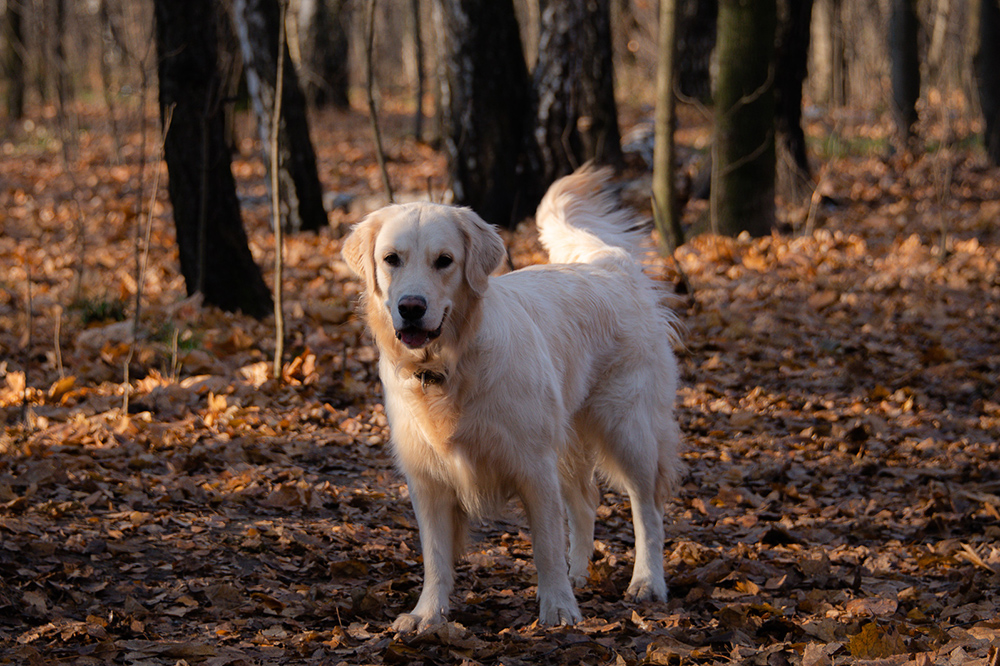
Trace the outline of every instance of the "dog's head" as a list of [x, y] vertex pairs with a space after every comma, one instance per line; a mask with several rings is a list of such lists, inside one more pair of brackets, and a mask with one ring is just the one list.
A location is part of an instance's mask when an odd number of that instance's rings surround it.
[[342, 253], [350, 268], [365, 281], [365, 297], [371, 304], [378, 304], [391, 319], [396, 338], [409, 349], [422, 349], [439, 337], [447, 327], [450, 318], [467, 314], [454, 311], [471, 299], [481, 298], [488, 287], [488, 277], [499, 265], [505, 255], [503, 243], [496, 230], [469, 209], [429, 203], [412, 203], [389, 206], [371, 214], [353, 228], [343, 245]]

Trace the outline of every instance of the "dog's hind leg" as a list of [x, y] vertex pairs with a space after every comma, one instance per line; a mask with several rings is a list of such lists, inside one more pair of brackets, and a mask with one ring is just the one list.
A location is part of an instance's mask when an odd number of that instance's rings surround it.
[[655, 482], [650, 479], [632, 479], [626, 487], [630, 497], [635, 537], [635, 563], [631, 580], [625, 596], [639, 601], [654, 600], [666, 601], [667, 589], [664, 576], [663, 555], [664, 532], [663, 525], [663, 509], [661, 504], [655, 501]]
[[609, 429], [603, 464], [610, 478], [625, 489], [630, 499], [635, 539], [635, 565], [626, 596], [638, 601], [655, 600], [666, 600], [667, 590], [664, 574], [663, 556], [664, 538], [663, 515], [664, 487], [658, 443], [648, 419], [634, 413], [630, 419], [627, 410], [622, 410], [622, 417]]
[[581, 587], [587, 582], [589, 564], [594, 548], [594, 529], [597, 508], [601, 499], [594, 476], [594, 465], [593, 454], [583, 447], [572, 447], [561, 462], [562, 492], [567, 512], [569, 531], [569, 575], [573, 587]]

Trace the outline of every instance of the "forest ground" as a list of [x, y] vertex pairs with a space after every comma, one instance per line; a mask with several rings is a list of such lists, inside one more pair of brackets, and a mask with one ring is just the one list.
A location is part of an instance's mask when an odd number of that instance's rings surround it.
[[[106, 113], [83, 107], [64, 146], [52, 114], [0, 138], [0, 628], [0, 664], [584, 664], [997, 664], [1000, 630], [1000, 174], [988, 166], [961, 114], [921, 126], [922, 150], [891, 152], [885, 126], [870, 116], [843, 110], [810, 123], [808, 131], [823, 200], [781, 204], [779, 232], [756, 240], [697, 235], [676, 253], [693, 289], [674, 303], [685, 328], [678, 403], [687, 472], [666, 513], [667, 604], [632, 604], [623, 600], [633, 556], [628, 500], [609, 490], [604, 494], [589, 585], [578, 594], [585, 621], [574, 627], [538, 627], [530, 538], [518, 507], [475, 528], [469, 552], [460, 565], [451, 623], [420, 636], [395, 636], [390, 621], [413, 605], [421, 577], [416, 527], [403, 480], [392, 465], [371, 340], [352, 311], [358, 288], [338, 254], [344, 229], [383, 201], [365, 114], [322, 113], [313, 122], [321, 178], [329, 191], [355, 197], [320, 234], [287, 238], [285, 287], [289, 353], [281, 381], [269, 378], [274, 324], [204, 308], [185, 298], [163, 179], [154, 211], [138, 344], [130, 346], [135, 277], [139, 190], [151, 191], [152, 170], [140, 176], [138, 123], [121, 121], [117, 150]], [[242, 147], [234, 165], [252, 248], [271, 283], [273, 253], [263, 172], [247, 119], [236, 127]], [[444, 160], [435, 151], [404, 136], [408, 119], [388, 116], [390, 173], [401, 195], [420, 199], [444, 182]], [[507, 237], [515, 266], [544, 261], [529, 222]], [[704, 151], [709, 133], [692, 111], [677, 136], [686, 147]], [[674, 263], [655, 259], [648, 270], [671, 291], [679, 278]], [[634, 157], [624, 187], [638, 201], [645, 186]], [[694, 201], [685, 212], [689, 228], [704, 228], [706, 202]], [[124, 369], [131, 351], [131, 393], [124, 409]]]

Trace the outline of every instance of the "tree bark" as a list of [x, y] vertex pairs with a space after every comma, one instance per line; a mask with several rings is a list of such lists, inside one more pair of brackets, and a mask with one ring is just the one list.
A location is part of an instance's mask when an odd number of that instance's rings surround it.
[[509, 228], [532, 210], [540, 199], [540, 188], [533, 175], [530, 123], [531, 102], [529, 77], [523, 55], [519, 30], [511, 0], [440, 0], [436, 18], [440, 23], [438, 34], [443, 38], [442, 117], [442, 136], [448, 160], [452, 191], [456, 203], [470, 206], [488, 222]]
[[916, 104], [920, 91], [920, 67], [918, 47], [919, 20], [917, 14], [915, 0], [892, 0], [889, 34], [889, 47], [891, 66], [892, 94], [892, 106], [898, 136], [904, 144], [912, 137], [913, 127], [917, 120]]
[[810, 40], [812, 44], [812, 58], [813, 72], [809, 78], [812, 98], [816, 103], [842, 106], [845, 102], [845, 84], [843, 32], [841, 17], [841, 0], [814, 0], [813, 20], [810, 32]]
[[684, 240], [676, 200], [674, 132], [676, 122], [674, 96], [676, 37], [676, 0], [660, 0], [659, 7], [660, 15], [659, 32], [654, 154], [652, 191], [653, 195], [654, 221], [669, 256]]
[[303, 91], [309, 105], [315, 108], [330, 106], [343, 110], [349, 108], [348, 39], [344, 24], [343, 8], [345, 0], [301, 0], [299, 14], [300, 33], [305, 36], [303, 52]]
[[271, 296], [249, 249], [242, 223], [229, 154], [225, 141], [220, 76], [217, 69], [217, 4], [203, 0], [154, 0], [161, 119], [172, 113], [172, 122], [165, 138], [164, 151], [169, 177], [169, 194], [173, 209], [181, 267], [189, 295], [201, 291], [206, 302], [228, 311], [240, 311], [261, 319], [272, 312]]
[[551, 0], [542, 6], [539, 52], [534, 74], [534, 88], [536, 96], [536, 118], [534, 130], [541, 158], [543, 184], [547, 185], [559, 177], [570, 173], [588, 159], [619, 166], [622, 160], [615, 98], [610, 23], [610, 0]]
[[416, 84], [414, 120], [414, 136], [419, 141], [423, 140], [424, 117], [423, 106], [423, 100], [426, 87], [424, 40], [422, 32], [421, 7], [420, 0], [411, 0], [411, 10], [413, 21], [413, 35], [415, 48], [416, 68]]
[[677, 5], [678, 10], [676, 35], [677, 45], [677, 85], [682, 94], [709, 103], [711, 99], [711, 60], [716, 41], [718, 6], [717, 0], [678, 0]]
[[988, 158], [993, 165], [1000, 165], [1000, 65], [1000, 7], [997, 0], [981, 0], [979, 23], [979, 49], [975, 57], [975, 70], [980, 103], [984, 120], [984, 144]]
[[776, 0], [743, 1], [739, 0], [720, 0], [718, 30], [718, 78], [715, 105], [715, 129], [710, 206], [713, 232], [725, 235], [736, 235], [745, 230], [756, 237], [770, 233], [775, 217], [774, 48], [776, 24]]
[[807, 75], [810, 31], [813, 0], [787, 0], [787, 15], [781, 24], [776, 45], [775, 62], [775, 84], [776, 124], [781, 146], [788, 153], [800, 179], [810, 181], [811, 173], [806, 151], [806, 143], [801, 121], [803, 83]]
[[[288, 49], [285, 44], [279, 142], [279, 194], [283, 228], [292, 233], [304, 230], [315, 231], [327, 224], [328, 220], [322, 201], [322, 188], [319, 181], [315, 154], [309, 132], [305, 101]], [[280, 9], [279, 0], [234, 0], [233, 16], [242, 49], [248, 87], [257, 118], [265, 164], [270, 165], [271, 130], [278, 58]]]
[[24, 115], [24, 102], [26, 85], [24, 49], [23, 8], [21, 0], [6, 0], [3, 64], [4, 73], [7, 80], [6, 103], [9, 120], [20, 120]]

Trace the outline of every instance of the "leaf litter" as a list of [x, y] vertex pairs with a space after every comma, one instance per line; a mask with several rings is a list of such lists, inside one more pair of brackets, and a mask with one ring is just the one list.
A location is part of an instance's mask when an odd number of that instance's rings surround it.
[[[5, 186], [0, 192], [0, 449], [0, 663], [145, 664], [623, 664], [996, 664], [1000, 637], [1000, 237], [997, 175], [978, 153], [942, 151], [903, 158], [849, 155], [829, 159], [823, 188], [836, 195], [808, 236], [800, 233], [806, 212], [789, 203], [783, 233], [760, 239], [695, 236], [676, 255], [695, 290], [674, 303], [685, 325], [679, 412], [685, 436], [686, 477], [667, 509], [666, 569], [672, 597], [666, 604], [634, 605], [622, 600], [634, 554], [627, 499], [608, 490], [600, 511], [589, 585], [578, 594], [585, 621], [574, 627], [538, 627], [529, 534], [517, 506], [476, 528], [459, 572], [450, 623], [412, 637], [392, 634], [391, 619], [412, 606], [420, 589], [421, 565], [416, 529], [404, 481], [393, 469], [372, 344], [352, 309], [358, 291], [337, 251], [345, 228], [382, 202], [364, 115], [327, 113], [315, 123], [320, 170], [329, 190], [353, 196], [352, 207], [333, 211], [329, 230], [286, 239], [287, 357], [281, 379], [270, 378], [271, 324], [213, 310], [184, 295], [165, 192], [156, 203], [140, 333], [124, 385], [132, 322], [96, 318], [134, 300], [133, 242], [140, 190], [134, 153], [118, 166], [106, 133], [86, 131], [79, 142], [80, 191], [75, 191], [50, 143], [23, 141], [0, 166]], [[234, 162], [253, 252], [262, 267], [273, 258], [262, 169], [245, 146]], [[444, 160], [425, 146], [400, 138], [390, 148], [390, 173], [400, 190], [417, 199], [444, 179]], [[543, 260], [529, 224], [506, 236], [516, 266]], [[657, 259], [648, 268], [668, 289], [678, 280], [673, 263]], [[944, 160], [955, 175], [944, 197], [936, 185]], [[692, 201], [686, 221], [697, 224], [705, 205]]]

